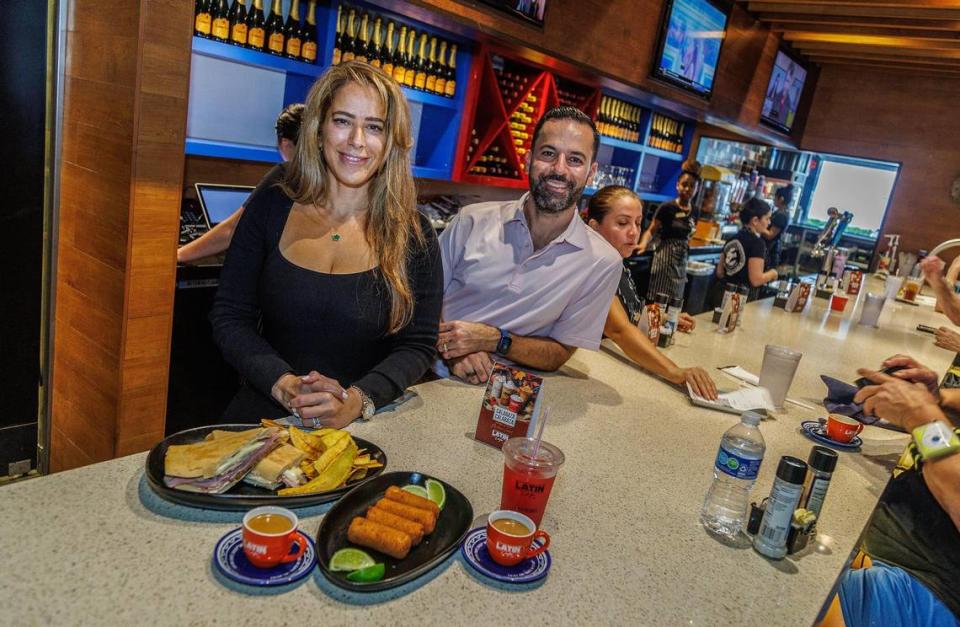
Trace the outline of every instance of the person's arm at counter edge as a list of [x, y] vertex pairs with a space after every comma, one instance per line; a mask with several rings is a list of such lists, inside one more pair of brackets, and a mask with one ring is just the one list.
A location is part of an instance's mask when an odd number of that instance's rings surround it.
[[[952, 423], [938, 405], [936, 399], [922, 383], [909, 383], [891, 376], [861, 368], [858, 373], [878, 385], [866, 386], [857, 392], [854, 402], [864, 403], [864, 414], [877, 416], [898, 425], [909, 433], [919, 426], [938, 420]], [[953, 522], [960, 532], [960, 454], [954, 454], [942, 458], [924, 461], [922, 475], [931, 493]]]
[[943, 275], [944, 262], [935, 255], [924, 259], [921, 264], [924, 277], [934, 290], [937, 298], [937, 303], [942, 309], [944, 314], [955, 324], [960, 325], [960, 295], [956, 294]]
[[[455, 359], [464, 355], [480, 352], [495, 354], [500, 340], [500, 330], [488, 324], [461, 320], [440, 322], [440, 335], [438, 341], [441, 357], [445, 360]], [[543, 371], [555, 371], [565, 364], [575, 351], [576, 347], [567, 346], [549, 337], [527, 336], [511, 334], [512, 341], [509, 349], [504, 356], [517, 364]]]
[[676, 385], [680, 385], [688, 381], [697, 393], [711, 400], [716, 400], [716, 388], [709, 376], [701, 381], [702, 377], [688, 376], [686, 370], [679, 367], [661, 352], [653, 344], [635, 325], [631, 324], [624, 308], [619, 299], [613, 299], [604, 328], [604, 334], [614, 342], [640, 367]]
[[224, 252], [230, 245], [236, 227], [244, 210], [244, 206], [241, 206], [224, 221], [216, 225], [209, 231], [197, 239], [177, 249], [177, 263], [189, 263]]

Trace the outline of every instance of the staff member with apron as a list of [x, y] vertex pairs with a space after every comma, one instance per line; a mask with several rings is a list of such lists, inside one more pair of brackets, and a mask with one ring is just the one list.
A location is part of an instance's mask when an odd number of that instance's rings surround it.
[[655, 235], [659, 235], [660, 240], [654, 252], [650, 284], [647, 295], [648, 300], [653, 300], [659, 292], [672, 297], [683, 298], [686, 279], [686, 270], [690, 239], [695, 230], [697, 218], [691, 204], [700, 183], [701, 167], [700, 163], [692, 159], [684, 162], [676, 187], [677, 195], [675, 199], [660, 205], [657, 209], [649, 226], [642, 236], [637, 249], [639, 254], [644, 252]]

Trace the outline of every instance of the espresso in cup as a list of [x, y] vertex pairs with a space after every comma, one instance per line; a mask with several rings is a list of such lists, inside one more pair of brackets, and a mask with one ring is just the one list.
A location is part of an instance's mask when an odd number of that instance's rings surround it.
[[256, 508], [248, 512], [243, 519], [243, 551], [248, 560], [255, 566], [261, 568], [269, 568], [299, 559], [306, 549], [308, 543], [305, 536], [297, 530], [298, 520], [296, 514], [284, 508], [270, 506]]
[[[542, 553], [547, 549], [550, 543], [550, 536], [545, 531], [537, 530], [533, 521], [528, 517], [518, 512], [507, 510], [493, 511], [488, 517], [487, 534], [487, 549], [492, 559], [497, 563], [504, 566], [513, 566]], [[541, 540], [542, 544], [538, 545], [533, 544], [537, 540]]]

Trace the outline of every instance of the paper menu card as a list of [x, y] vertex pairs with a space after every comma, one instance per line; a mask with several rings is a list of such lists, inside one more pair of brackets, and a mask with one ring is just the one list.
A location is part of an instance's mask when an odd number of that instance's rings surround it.
[[485, 389], [474, 439], [498, 448], [508, 439], [515, 436], [524, 437], [533, 433], [540, 416], [541, 394], [543, 378], [521, 369], [494, 362], [494, 367]]
[[758, 387], [749, 387], [719, 394], [717, 401], [712, 401], [696, 393], [688, 383], [687, 390], [692, 402], [697, 405], [713, 409], [734, 413], [741, 413], [745, 411], [761, 409], [772, 411], [775, 407], [769, 392], [766, 388]]

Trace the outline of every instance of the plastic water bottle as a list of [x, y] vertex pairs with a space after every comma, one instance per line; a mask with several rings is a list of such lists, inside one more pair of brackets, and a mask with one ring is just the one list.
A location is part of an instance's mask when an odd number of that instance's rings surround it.
[[753, 412], [744, 412], [741, 417], [741, 422], [725, 432], [722, 437], [714, 467], [714, 480], [706, 496], [700, 517], [701, 523], [711, 533], [732, 540], [738, 537], [745, 525], [750, 491], [756, 480], [765, 450], [765, 443], [758, 427], [762, 416]]

